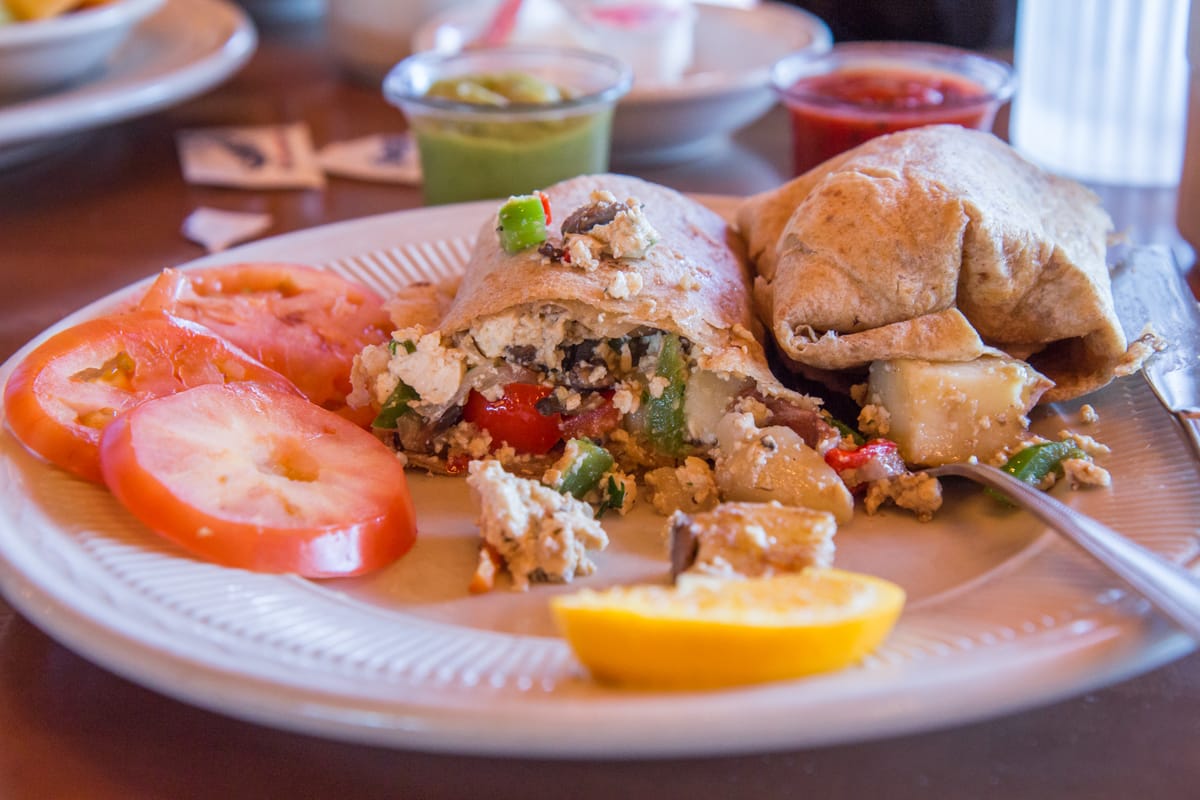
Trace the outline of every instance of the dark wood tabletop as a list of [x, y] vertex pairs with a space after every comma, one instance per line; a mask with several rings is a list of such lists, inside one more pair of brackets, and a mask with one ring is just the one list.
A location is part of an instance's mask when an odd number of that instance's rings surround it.
[[[1200, 796], [1200, 653], [1144, 674], [1061, 702], [951, 729], [818, 749], [745, 756], [653, 761], [502, 759], [399, 751], [332, 741], [260, 727], [186, 705], [115, 676], [54, 641], [15, 611], [9, 600], [0, 599], [0, 798], [89, 798], [93, 800], [156, 798], [622, 798], [797, 797], [836, 798], [1179, 798]], [[375, 88], [346, 80], [328, 51], [320, 23], [262, 28], [259, 51], [243, 71], [218, 89], [169, 110], [76, 137], [36, 161], [0, 171], [0, 360], [70, 312], [128, 283], [204, 254], [178, 232], [185, 215], [200, 206], [271, 213], [275, 222], [268, 235], [421, 205], [418, 189], [332, 178], [322, 191], [247, 191], [192, 187], [181, 178], [173, 133], [182, 128], [226, 124], [307, 122], [317, 143], [397, 130], [404, 124]], [[692, 162], [657, 167], [615, 166], [686, 191], [743, 194], [770, 187], [787, 176], [786, 121], [777, 109], [720, 150]], [[1101, 192], [1118, 223], [1135, 242], [1167, 244], [1190, 258], [1174, 232], [1172, 191], [1106, 189]]]

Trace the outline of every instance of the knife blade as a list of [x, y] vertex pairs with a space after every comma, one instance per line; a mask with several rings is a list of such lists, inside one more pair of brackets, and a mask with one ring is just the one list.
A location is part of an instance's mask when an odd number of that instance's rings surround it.
[[1157, 334], [1167, 341], [1167, 348], [1150, 356], [1143, 366], [1142, 374], [1158, 398], [1183, 427], [1196, 455], [1200, 459], [1200, 308], [1170, 250], [1164, 247], [1130, 247], [1123, 252], [1112, 272], [1114, 303], [1127, 337], [1131, 341], [1141, 335], [1144, 325], [1149, 323]]

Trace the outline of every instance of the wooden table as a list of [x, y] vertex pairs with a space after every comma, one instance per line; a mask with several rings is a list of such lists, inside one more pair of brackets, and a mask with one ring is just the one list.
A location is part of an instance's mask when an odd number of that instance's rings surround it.
[[[755, 756], [650, 762], [525, 761], [399, 752], [316, 739], [246, 724], [176, 702], [114, 676], [53, 641], [0, 600], [0, 798], [333, 798], [533, 797], [606, 798], [809, 797], [832, 798], [1177, 798], [1197, 796], [1200, 774], [1200, 653], [1109, 688], [1045, 707], [954, 729], [866, 743]], [[219, 90], [169, 111], [97, 132], [38, 162], [0, 173], [0, 360], [68, 312], [158, 269], [203, 255], [178, 233], [183, 217], [199, 205], [268, 212], [276, 219], [271, 234], [420, 205], [415, 189], [332, 179], [325, 191], [249, 192], [191, 187], [182, 182], [172, 134], [181, 127], [306, 120], [318, 143], [396, 129], [401, 121], [373, 89], [344, 82], [326, 51], [320, 25], [264, 30], [259, 52], [246, 70]], [[786, 170], [786, 126], [778, 111], [739, 136], [730, 148], [698, 162], [635, 171], [649, 178], [689, 191], [742, 194], [772, 186]], [[1172, 192], [1106, 190], [1104, 198], [1133, 239], [1179, 245], [1174, 233]]]

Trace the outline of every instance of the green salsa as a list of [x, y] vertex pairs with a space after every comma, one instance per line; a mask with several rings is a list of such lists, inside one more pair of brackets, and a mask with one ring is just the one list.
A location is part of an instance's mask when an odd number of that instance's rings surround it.
[[[518, 119], [516, 112], [508, 119], [472, 119], [462, 113], [416, 116], [410, 121], [418, 143], [425, 180], [425, 202], [433, 204], [524, 194], [575, 175], [607, 171], [612, 108], [591, 111], [569, 110], [550, 118]], [[569, 96], [567, 91], [518, 72], [488, 76], [471, 76], [434, 83], [426, 95], [492, 108], [517, 106], [537, 111], [536, 105], [554, 104]]]

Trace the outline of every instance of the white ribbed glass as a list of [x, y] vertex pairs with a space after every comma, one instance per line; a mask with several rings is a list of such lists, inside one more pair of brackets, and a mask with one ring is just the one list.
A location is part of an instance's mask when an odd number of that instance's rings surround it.
[[1189, 0], [1019, 0], [1014, 57], [1019, 83], [1013, 106], [1010, 134], [1014, 145], [1028, 157], [1052, 171], [1094, 183], [1146, 186], [1169, 186], [1179, 182], [1183, 155], [1187, 77], [1185, 50]]

